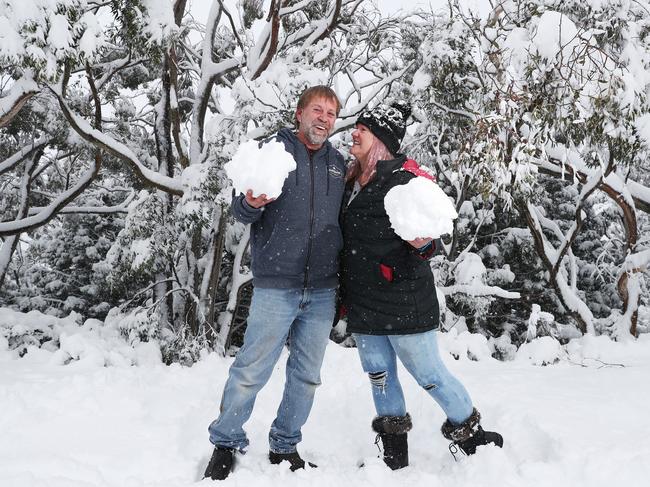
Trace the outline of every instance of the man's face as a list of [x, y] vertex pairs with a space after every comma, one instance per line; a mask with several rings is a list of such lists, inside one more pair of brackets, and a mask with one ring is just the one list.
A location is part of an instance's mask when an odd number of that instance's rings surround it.
[[331, 99], [323, 97], [314, 98], [303, 108], [296, 110], [296, 118], [298, 121], [298, 138], [311, 149], [316, 149], [322, 146], [332, 132], [337, 116], [337, 105], [335, 101]]

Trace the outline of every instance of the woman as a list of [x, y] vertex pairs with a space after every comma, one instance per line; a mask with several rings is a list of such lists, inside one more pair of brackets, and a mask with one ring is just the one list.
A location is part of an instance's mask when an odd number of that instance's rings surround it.
[[398, 103], [390, 106], [382, 105], [361, 114], [352, 135], [353, 143], [350, 152], [355, 159], [347, 170], [348, 190], [345, 197], [342, 218], [344, 245], [342, 260], [342, 287], [343, 303], [347, 313], [347, 328], [354, 336], [364, 371], [369, 375], [377, 416], [372, 422], [372, 428], [380, 436], [384, 449], [384, 461], [393, 470], [408, 466], [407, 433], [412, 426], [397, 373], [396, 356], [425, 391], [435, 399], [448, 417], [441, 429], [444, 437], [451, 441], [450, 449], [454, 454], [457, 446], [468, 455], [475, 453], [477, 446], [492, 443], [502, 447], [502, 437], [497, 433], [484, 431], [480, 425], [480, 417], [463, 385], [449, 373], [439, 356], [435, 330], [440, 322], [434, 280], [428, 261], [435, 247], [430, 237], [405, 242], [392, 229], [384, 207], [384, 197], [393, 186], [405, 184], [415, 177], [431, 177], [413, 161], [398, 153], [410, 111], [408, 106]]

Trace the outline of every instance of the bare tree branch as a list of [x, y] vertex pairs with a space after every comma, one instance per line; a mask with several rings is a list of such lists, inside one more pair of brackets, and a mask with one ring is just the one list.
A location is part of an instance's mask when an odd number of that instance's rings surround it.
[[277, 51], [281, 16], [280, 15], [280, 9], [285, 0], [272, 0], [272, 1], [267, 22], [271, 22], [270, 31], [270, 35], [264, 39], [264, 58], [258, 62], [254, 69], [251, 78], [253, 80], [259, 77], [269, 65], [274, 56]]
[[[123, 202], [118, 205], [98, 207], [94, 206], [65, 206], [58, 211], [59, 214], [103, 214], [128, 213], [128, 207], [137, 194], [135, 192], [131, 192], [127, 198]], [[28, 215], [34, 215], [46, 210], [46, 207], [31, 207], [29, 210]]]
[[23, 147], [17, 152], [0, 163], [0, 175], [11, 170], [25, 159], [36, 151], [41, 149], [51, 142], [51, 139], [47, 137], [42, 137], [32, 142], [32, 145], [28, 145]]
[[30, 78], [24, 77], [14, 83], [6, 96], [0, 98], [0, 129], [8, 124], [19, 112], [28, 100], [40, 91], [40, 87]]
[[180, 182], [172, 178], [167, 177], [156, 172], [148, 168], [141, 163], [136, 155], [125, 145], [104, 133], [92, 128], [85, 120], [73, 113], [67, 105], [61, 94], [51, 87], [49, 87], [50, 91], [55, 95], [57, 99], [65, 117], [76, 132], [85, 140], [107, 151], [113, 155], [128, 163], [129, 165], [143, 182], [148, 185], [169, 193], [179, 196], [183, 195], [183, 188]]
[[47, 223], [57, 216], [59, 211], [83, 192], [89, 186], [99, 173], [100, 166], [95, 158], [89, 168], [79, 179], [76, 184], [62, 194], [40, 212], [36, 215], [18, 219], [14, 221], [0, 223], [0, 236], [4, 237], [8, 236], [17, 235], [21, 233], [30, 231]]

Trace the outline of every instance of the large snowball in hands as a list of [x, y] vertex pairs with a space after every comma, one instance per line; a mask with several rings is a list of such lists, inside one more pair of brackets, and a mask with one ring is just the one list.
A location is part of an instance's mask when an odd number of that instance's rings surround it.
[[285, 146], [281, 142], [273, 141], [266, 143], [260, 148], [257, 141], [249, 141], [239, 146], [231, 161], [224, 165], [227, 176], [232, 180], [235, 190], [245, 194], [249, 189], [253, 191], [253, 196], [264, 194], [269, 198], [277, 198], [281, 193], [284, 182], [290, 172], [296, 169], [296, 163], [292, 155], [285, 150]]
[[394, 187], [385, 196], [384, 205], [392, 227], [403, 240], [412, 240], [422, 237], [438, 238], [444, 234], [453, 233], [453, 221], [458, 216], [450, 199], [435, 182], [424, 177], [415, 177], [406, 184]]

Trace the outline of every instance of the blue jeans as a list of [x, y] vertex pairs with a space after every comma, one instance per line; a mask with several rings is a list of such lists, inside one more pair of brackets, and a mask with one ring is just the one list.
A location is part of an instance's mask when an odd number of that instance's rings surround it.
[[400, 359], [407, 370], [416, 380], [419, 385], [424, 388], [442, 408], [450, 421], [455, 424], [460, 424], [470, 416], [473, 410], [473, 405], [470, 397], [464, 386], [447, 370], [439, 355], [435, 329], [428, 332], [406, 335], [372, 335], [354, 334], [363, 369], [370, 377], [374, 402], [378, 416], [403, 416], [407, 413], [403, 392], [397, 373], [396, 355]]
[[284, 393], [269, 435], [270, 449], [277, 453], [292, 453], [302, 438], [301, 429], [310, 413], [316, 388], [321, 384], [320, 371], [335, 312], [335, 289], [283, 289], [255, 288], [253, 295], [243, 345], [232, 364], [222, 397], [219, 417], [209, 425], [210, 441], [215, 445], [243, 450], [249, 443], [243, 425], [250, 418], [257, 394], [268, 381], [288, 338], [289, 346]]

